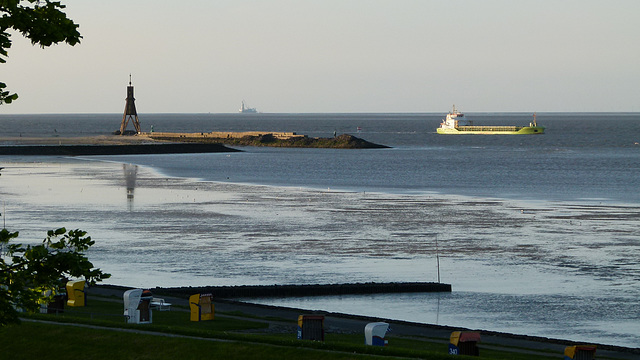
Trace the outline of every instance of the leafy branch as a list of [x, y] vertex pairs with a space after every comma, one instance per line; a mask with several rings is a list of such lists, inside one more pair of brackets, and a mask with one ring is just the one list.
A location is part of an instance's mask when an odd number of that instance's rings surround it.
[[[11, 35], [7, 30], [13, 30], [17, 31], [30, 40], [33, 45], [38, 45], [43, 48], [62, 42], [66, 43], [72, 46], [80, 43], [81, 36], [78, 30], [79, 25], [75, 23], [61, 10], [67, 7], [58, 1], [44, 0], [0, 0], [0, 63], [5, 63], [8, 55], [8, 50], [11, 46]], [[18, 98], [17, 94], [5, 91], [6, 85], [0, 81], [0, 105], [9, 104]]]
[[56, 290], [64, 286], [65, 279], [74, 278], [83, 278], [91, 285], [110, 277], [110, 274], [104, 273], [99, 269], [95, 269], [84, 253], [95, 243], [86, 232], [78, 229], [68, 231], [64, 228], [48, 231], [47, 236], [40, 244], [34, 246], [10, 243], [14, 239], [18, 237], [19, 232], [10, 232], [6, 229], [0, 230], [0, 245], [3, 250], [0, 256], [0, 326], [17, 322], [18, 318], [17, 308], [29, 311], [37, 311], [39, 304], [50, 301], [54, 294], [50, 291], [47, 295], [47, 290]]

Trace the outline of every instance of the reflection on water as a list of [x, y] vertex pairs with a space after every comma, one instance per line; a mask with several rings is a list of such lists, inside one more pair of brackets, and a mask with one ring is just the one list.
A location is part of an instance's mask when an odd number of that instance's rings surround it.
[[125, 181], [126, 185], [126, 195], [129, 205], [129, 210], [133, 210], [133, 205], [134, 191], [136, 183], [136, 179], [138, 170], [138, 166], [130, 164], [123, 164], [123, 168]]

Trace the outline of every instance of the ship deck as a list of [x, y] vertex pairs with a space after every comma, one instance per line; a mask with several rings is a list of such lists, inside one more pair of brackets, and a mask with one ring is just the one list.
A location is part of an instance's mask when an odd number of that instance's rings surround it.
[[459, 126], [455, 128], [459, 131], [472, 131], [493, 132], [511, 132], [518, 131], [526, 127], [524, 126]]

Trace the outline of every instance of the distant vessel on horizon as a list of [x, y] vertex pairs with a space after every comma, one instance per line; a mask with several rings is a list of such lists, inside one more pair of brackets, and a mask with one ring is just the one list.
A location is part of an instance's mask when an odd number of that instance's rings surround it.
[[455, 105], [453, 105], [452, 111], [447, 114], [445, 118], [437, 129], [437, 134], [482, 134], [489, 135], [512, 134], [543, 134], [545, 129], [543, 126], [538, 126], [536, 120], [536, 113], [533, 114], [533, 122], [527, 126], [474, 126], [472, 121], [467, 119], [464, 114], [456, 110]]
[[239, 108], [239, 113], [257, 113], [257, 112], [256, 108], [251, 108], [246, 106], [244, 101], [243, 99], [241, 106], [240, 110]]

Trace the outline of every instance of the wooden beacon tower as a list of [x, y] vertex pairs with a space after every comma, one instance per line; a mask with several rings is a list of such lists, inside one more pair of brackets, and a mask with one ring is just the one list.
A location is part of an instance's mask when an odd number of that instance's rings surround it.
[[141, 129], [135, 105], [134, 90], [131, 81], [131, 73], [129, 85], [127, 88], [127, 95], [125, 108], [121, 124], [120, 131], [120, 135], [125, 135], [125, 131], [130, 120], [131, 120], [137, 134], [141, 133]]

